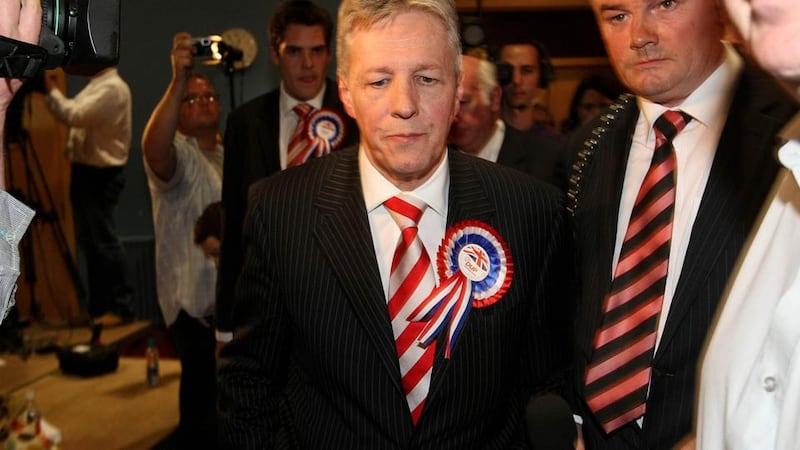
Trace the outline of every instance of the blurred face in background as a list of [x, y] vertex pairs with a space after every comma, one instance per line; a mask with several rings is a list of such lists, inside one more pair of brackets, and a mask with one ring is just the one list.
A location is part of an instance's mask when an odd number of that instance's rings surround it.
[[451, 127], [448, 138], [448, 142], [463, 151], [472, 154], [478, 154], [491, 137], [495, 128], [495, 124], [500, 112], [501, 91], [499, 86], [495, 83], [493, 87], [483, 87], [478, 73], [481, 60], [471, 56], [462, 56], [463, 84], [463, 93], [460, 103], [460, 108]]
[[541, 78], [538, 49], [532, 44], [512, 44], [502, 47], [499, 58], [513, 66], [513, 74], [511, 82], [503, 87], [504, 101], [509, 108], [523, 108], [533, 105], [539, 90]]
[[600, 92], [594, 89], [589, 88], [584, 91], [578, 104], [577, 108], [577, 112], [580, 123], [584, 123], [596, 116], [601, 110], [612, 103], [613, 101]]
[[326, 44], [324, 30], [321, 25], [308, 26], [296, 24], [292, 24], [287, 26], [283, 41], [275, 48], [271, 48], [271, 58], [278, 67], [280, 72], [283, 85], [289, 95], [298, 100], [305, 101], [312, 99], [320, 92], [325, 82], [325, 75], [330, 58], [330, 50]]
[[724, 0], [732, 21], [744, 39], [751, 47], [755, 58], [764, 68], [780, 78], [791, 83], [795, 89], [795, 95], [800, 99], [800, 94], [797, 90], [800, 86], [800, 3], [796, 0]]
[[217, 131], [220, 114], [220, 106], [216, 92], [212, 85], [205, 78], [190, 77], [187, 83], [187, 87], [184, 95], [179, 114], [179, 127], [181, 132], [189, 136], [193, 136], [205, 131]]
[[621, 82], [630, 88], [633, 92], [654, 102], [669, 106], [678, 104], [691, 94], [722, 63], [724, 48], [720, 41], [723, 34], [723, 24], [720, 14], [718, 0], [671, 0], [665, 1], [643, 0], [591, 0], [592, 5], [609, 58]]

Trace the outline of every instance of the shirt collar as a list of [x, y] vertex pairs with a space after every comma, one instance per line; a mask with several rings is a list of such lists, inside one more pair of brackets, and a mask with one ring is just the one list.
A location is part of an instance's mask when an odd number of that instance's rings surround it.
[[186, 142], [195, 147], [202, 152], [207, 153], [222, 152], [224, 148], [221, 143], [217, 142], [215, 150], [210, 151], [202, 149], [197, 142], [196, 137], [184, 134], [176, 130], [175, 133], [175, 140]]
[[779, 134], [779, 137], [787, 141], [778, 151], [778, 159], [782, 165], [793, 172], [800, 185], [800, 113], [797, 113], [792, 120], [787, 123]]
[[477, 156], [492, 162], [497, 162], [504, 138], [505, 134], [505, 124], [501, 119], [497, 119], [495, 123], [494, 130], [492, 136], [483, 148], [479, 152]]
[[[292, 113], [293, 108], [298, 104], [302, 102], [301, 101], [292, 97], [285, 89], [284, 83], [281, 81], [280, 88], [279, 104], [280, 112], [282, 117]], [[314, 97], [304, 102], [311, 105], [315, 110], [321, 108], [326, 88], [326, 83], [323, 83], [319, 93]]]
[[725, 56], [722, 62], [712, 74], [680, 104], [669, 108], [638, 96], [639, 106], [651, 130], [656, 119], [668, 109], [681, 110], [692, 116], [693, 121], [710, 128], [714, 122], [725, 119], [735, 92], [735, 86], [739, 79], [744, 67], [743, 59], [729, 43], [723, 41], [724, 51]]
[[[358, 159], [361, 182], [366, 208], [368, 213], [379, 207], [388, 199], [402, 192], [380, 173], [369, 160], [363, 148], [359, 148]], [[429, 179], [420, 186], [409, 193], [426, 202], [429, 208], [441, 216], [445, 215], [449, 182], [449, 167], [447, 149], [444, 157]]]

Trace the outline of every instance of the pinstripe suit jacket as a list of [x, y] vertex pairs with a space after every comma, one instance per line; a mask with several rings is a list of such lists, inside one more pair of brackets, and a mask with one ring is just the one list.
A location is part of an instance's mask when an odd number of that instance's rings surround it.
[[473, 309], [449, 360], [443, 359], [443, 343], [438, 346], [428, 399], [418, 425], [413, 427], [402, 388], [395, 346], [359, 179], [356, 148], [349, 148], [262, 181], [254, 188], [245, 229], [246, 256], [234, 306], [235, 338], [222, 351], [219, 373], [221, 447], [226, 448], [310, 448], [375, 449], [520, 448], [526, 446], [522, 417], [524, 404], [531, 391], [551, 378], [567, 352], [562, 328], [564, 300], [553, 297], [549, 285], [564, 234], [562, 211], [557, 190], [516, 171], [450, 150], [449, 155], [450, 176], [448, 226], [462, 219], [482, 220], [494, 227], [507, 242], [514, 261], [514, 277], [506, 296], [489, 308]]
[[[243, 224], [249, 187], [258, 180], [281, 170], [279, 148], [280, 124], [280, 113], [279, 108], [280, 90], [276, 89], [249, 101], [234, 110], [228, 117], [225, 132], [224, 146], [227, 150], [225, 154], [222, 195], [224, 217], [223, 236], [217, 285], [216, 326], [219, 330], [231, 331], [229, 299], [233, 296], [236, 281], [242, 265], [241, 231]], [[345, 113], [338, 96], [338, 90], [334, 81], [326, 78], [326, 86], [322, 107], [338, 110], [345, 121], [346, 135], [342, 148], [352, 145], [358, 141], [358, 131], [354, 121]]]
[[[633, 101], [602, 139], [594, 154], [581, 186], [575, 224], [579, 285], [581, 291], [576, 329], [576, 407], [585, 420], [584, 433], [588, 449], [667, 449], [691, 431], [697, 361], [717, 305], [740, 250], [777, 172], [778, 166], [771, 151], [776, 133], [793, 114], [797, 107], [767, 74], [748, 64], [739, 82], [720, 140], [696, 220], [692, 229], [677, 232], [691, 233], [689, 246], [660, 344], [654, 357], [650, 389], [643, 429], [632, 423], [606, 437], [584, 403], [582, 375], [591, 356], [594, 333], [602, 318], [602, 302], [611, 285], [612, 262], [619, 206], [628, 153], [639, 112]], [[570, 146], [574, 152], [586, 135], [601, 122], [599, 118], [576, 135]]]

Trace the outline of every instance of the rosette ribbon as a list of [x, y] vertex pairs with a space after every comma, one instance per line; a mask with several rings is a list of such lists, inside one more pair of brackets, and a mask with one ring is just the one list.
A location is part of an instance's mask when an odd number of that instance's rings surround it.
[[341, 144], [344, 138], [345, 132], [344, 121], [336, 111], [328, 108], [322, 108], [313, 112], [308, 121], [308, 128], [307, 132], [309, 143], [308, 156], [319, 157], [329, 154]]
[[439, 249], [437, 257], [437, 266], [441, 282], [410, 315], [408, 321], [427, 322], [416, 339], [421, 346], [428, 346], [446, 327], [448, 331], [446, 337], [445, 358], [449, 359], [456, 342], [466, 322], [473, 307], [481, 308], [491, 305], [500, 300], [510, 286], [513, 275], [513, 263], [507, 245], [497, 232], [488, 224], [478, 221], [464, 221], [456, 224], [448, 230]]

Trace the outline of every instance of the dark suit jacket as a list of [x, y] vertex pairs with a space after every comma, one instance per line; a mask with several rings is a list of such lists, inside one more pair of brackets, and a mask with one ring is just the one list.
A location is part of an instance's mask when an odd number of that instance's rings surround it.
[[570, 148], [576, 151], [587, 136], [600, 141], [580, 183], [575, 225], [580, 296], [576, 335], [577, 357], [575, 386], [579, 400], [576, 406], [584, 419], [584, 434], [588, 449], [667, 449], [691, 431], [697, 362], [708, 328], [737, 257], [777, 172], [777, 165], [772, 151], [777, 131], [794, 113], [796, 106], [768, 75], [748, 65], [739, 82], [719, 143], [697, 217], [691, 232], [690, 242], [660, 344], [654, 357], [649, 398], [642, 430], [634, 422], [606, 437], [584, 402], [582, 378], [592, 353], [594, 333], [602, 318], [602, 302], [611, 285], [612, 262], [619, 206], [628, 153], [639, 112], [634, 100], [623, 113], [615, 112], [616, 121], [600, 139], [587, 132], [601, 124], [602, 115], [575, 137]]
[[566, 183], [558, 171], [562, 144], [554, 139], [528, 132], [520, 131], [506, 125], [503, 142], [498, 156], [497, 163], [518, 169], [534, 177], [549, 183], [564, 191]]
[[[225, 157], [223, 169], [222, 203], [223, 209], [223, 235], [217, 284], [216, 327], [221, 330], [230, 330], [230, 301], [233, 296], [236, 281], [241, 268], [242, 258], [241, 234], [246, 206], [248, 189], [255, 181], [280, 171], [279, 138], [280, 129], [279, 106], [279, 88], [237, 107], [228, 117], [224, 138]], [[345, 121], [346, 135], [341, 149], [358, 141], [358, 131], [354, 121], [346, 114], [338, 96], [338, 90], [335, 83], [328, 78], [322, 106], [338, 110]]]
[[245, 231], [246, 255], [234, 308], [235, 338], [222, 351], [219, 373], [221, 443], [223, 448], [254, 449], [272, 448], [413, 449], [517, 448], [526, 447], [522, 414], [529, 392], [549, 382], [567, 352], [563, 330], [565, 299], [551, 296], [548, 273], [555, 271], [565, 228], [557, 190], [518, 172], [453, 150], [449, 154], [450, 176], [448, 226], [465, 219], [481, 220], [494, 227], [507, 243], [513, 259], [515, 273], [508, 293], [494, 305], [472, 311], [449, 360], [443, 359], [444, 343], [439, 339], [428, 399], [417, 426], [413, 426], [401, 385], [397, 355], [360, 183], [355, 147], [278, 174], [256, 185]]

